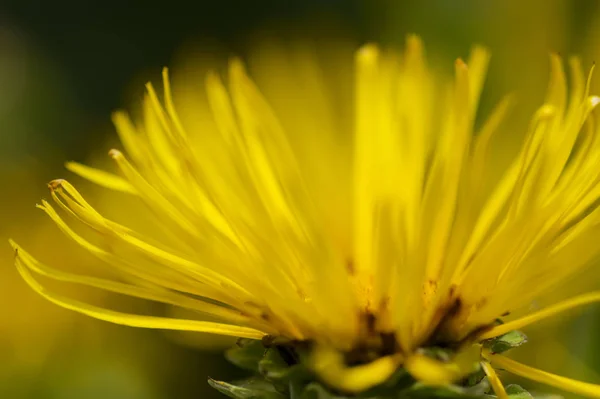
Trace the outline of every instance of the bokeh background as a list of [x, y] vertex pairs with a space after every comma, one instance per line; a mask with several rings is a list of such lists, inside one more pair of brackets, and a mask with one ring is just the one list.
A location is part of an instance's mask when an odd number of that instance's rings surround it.
[[[254, 46], [263, 38], [274, 38], [282, 44], [300, 39], [315, 47], [324, 42], [356, 46], [369, 40], [400, 48], [408, 32], [423, 36], [431, 62], [451, 68], [454, 57], [466, 57], [473, 43], [484, 44], [492, 50], [493, 58], [482, 106], [484, 112], [505, 93], [515, 92], [520, 102], [511, 120], [523, 124], [543, 97], [548, 73], [548, 54], [551, 50], [563, 55], [580, 54], [586, 67], [600, 57], [600, 1], [585, 1], [450, 1], [406, 2], [391, 0], [169, 0], [89, 0], [2, 0], [0, 8], [0, 244], [12, 237], [32, 252], [68, 270], [94, 267], [91, 260], [72, 245], [68, 246], [48, 219], [33, 205], [47, 195], [46, 182], [69, 175], [63, 168], [64, 160], [88, 161], [102, 159], [116, 139], [110, 121], [111, 110], [131, 105], [142, 96], [144, 81], [159, 79], [161, 66], [192, 68], [191, 60], [225, 59], [232, 54], [251, 57]], [[206, 376], [229, 380], [239, 375], [222, 357], [220, 350], [231, 342], [207, 337], [187, 337], [111, 325], [69, 312], [45, 302], [25, 286], [12, 266], [12, 253], [7, 243], [0, 245], [0, 398], [69, 398], [159, 399], [220, 398], [206, 386]], [[532, 342], [515, 355], [532, 365], [593, 382], [600, 383], [600, 311], [590, 308], [527, 330]], [[65, 287], [67, 293], [93, 302], [110, 304], [121, 299], [108, 298], [100, 292]], [[591, 273], [584, 281], [557, 291], [554, 299], [585, 287], [597, 289], [600, 273]], [[86, 186], [80, 189], [106, 207], [116, 207], [97, 188]], [[520, 141], [519, 133], [508, 130], [500, 145], [509, 146]]]

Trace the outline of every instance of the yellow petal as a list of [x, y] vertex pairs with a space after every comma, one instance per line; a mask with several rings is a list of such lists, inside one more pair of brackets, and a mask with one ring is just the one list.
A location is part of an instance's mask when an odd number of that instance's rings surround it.
[[498, 399], [510, 399], [503, 385], [494, 369], [488, 361], [482, 361], [481, 365]]
[[555, 315], [558, 313], [569, 310], [576, 307], [598, 302], [600, 302], [600, 292], [594, 292], [575, 297], [564, 301], [528, 315], [524, 317], [496, 326], [482, 333], [478, 338], [481, 340], [492, 338], [514, 330], [520, 329], [526, 326], [536, 322]]
[[356, 393], [364, 391], [386, 381], [400, 365], [401, 359], [400, 355], [382, 357], [370, 363], [351, 367], [346, 365], [344, 359], [344, 355], [333, 348], [324, 346], [317, 346], [312, 352], [310, 361], [311, 367], [314, 370], [318, 377], [331, 387], [350, 393]]
[[527, 366], [501, 355], [492, 355], [488, 353], [484, 355], [494, 364], [512, 373], [531, 380], [552, 386], [566, 391], [585, 396], [595, 398], [600, 398], [600, 385], [598, 385], [582, 382], [553, 374]]
[[75, 162], [67, 162], [65, 165], [68, 170], [94, 183], [106, 188], [132, 194], [136, 194], [136, 191], [131, 184], [122, 178], [113, 174], [94, 168]]
[[439, 360], [434, 359], [421, 353], [416, 353], [410, 356], [405, 360], [404, 367], [414, 378], [423, 383], [433, 385], [447, 385], [459, 380], [476, 371], [476, 367], [479, 362], [480, 356], [480, 345], [472, 345], [467, 348], [459, 351], [457, 355], [447, 363]]
[[20, 262], [16, 262], [17, 269], [22, 277], [32, 289], [45, 298], [59, 306], [102, 320], [126, 326], [155, 329], [159, 329], [202, 332], [254, 339], [262, 339], [266, 334], [262, 332], [251, 328], [218, 323], [181, 319], [172, 319], [160, 317], [131, 314], [124, 313], [95, 306], [76, 300], [60, 296], [49, 291], [35, 280], [33, 277]]

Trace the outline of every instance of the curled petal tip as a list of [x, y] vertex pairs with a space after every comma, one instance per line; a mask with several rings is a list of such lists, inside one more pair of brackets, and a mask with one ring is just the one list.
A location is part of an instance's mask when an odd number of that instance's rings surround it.
[[406, 40], [407, 46], [422, 46], [422, 42], [421, 38], [417, 34], [411, 33], [406, 36]]
[[19, 248], [16, 242], [11, 238], [8, 239], [9, 244], [15, 253], [15, 256], [18, 255], [18, 250]]
[[547, 118], [551, 117], [555, 114], [556, 110], [556, 109], [553, 105], [547, 104], [543, 106], [538, 110], [538, 114], [540, 118]]
[[42, 210], [46, 210], [47, 208], [47, 202], [46, 202], [42, 200], [42, 204], [36, 203], [35, 207], [38, 209]]
[[551, 52], [550, 53], [550, 58], [554, 61], [558, 61], [559, 63], [562, 59], [563, 58], [560, 52], [553, 51]]
[[48, 188], [52, 191], [54, 191], [60, 188], [62, 188], [61, 187], [65, 180], [63, 179], [54, 179], [48, 183]]
[[122, 152], [116, 149], [111, 149], [108, 153], [108, 154], [111, 158], [116, 159], [120, 158], [123, 156]]
[[379, 49], [376, 44], [370, 43], [368, 43], [364, 45], [360, 47], [360, 48], [356, 53], [356, 57], [361, 60], [372, 60], [376, 59], [379, 53]]
[[468, 69], [467, 65], [461, 58], [457, 58], [455, 62], [455, 66], [456, 68], [465, 69], [465, 70]]
[[236, 57], [232, 57], [229, 62], [229, 71], [230, 77], [234, 79], [237, 77], [237, 78], [245, 76], [245, 68], [244, 64], [240, 58]]
[[205, 77], [205, 81], [207, 85], [211, 85], [220, 84], [221, 80], [218, 74], [218, 73], [213, 70], [209, 70], [206, 74]]

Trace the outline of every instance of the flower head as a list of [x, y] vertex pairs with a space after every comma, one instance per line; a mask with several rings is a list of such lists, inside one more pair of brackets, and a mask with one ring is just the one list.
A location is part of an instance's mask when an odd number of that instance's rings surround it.
[[[358, 393], [382, 382], [402, 366], [416, 379], [434, 385], [451, 383], [473, 372], [473, 365], [481, 364], [499, 398], [507, 396], [490, 363], [529, 378], [597, 397], [600, 389], [523, 366], [480, 344], [565, 309], [600, 300], [600, 293], [588, 294], [499, 325], [499, 318], [523, 308], [562, 281], [583, 270], [598, 254], [600, 157], [597, 128], [593, 111], [600, 98], [588, 94], [589, 85], [576, 58], [570, 62], [572, 88], [567, 92], [565, 72], [558, 56], [551, 57], [551, 77], [546, 100], [533, 116], [520, 151], [498, 180], [491, 178], [490, 151], [512, 102], [510, 97], [504, 98], [483, 123], [476, 123], [478, 102], [490, 57], [484, 49], [475, 47], [468, 61], [456, 60], [454, 81], [445, 82], [428, 68], [419, 38], [411, 36], [402, 55], [384, 52], [373, 45], [362, 46], [355, 55], [354, 126], [337, 149], [323, 144], [335, 133], [322, 130], [293, 140], [308, 140], [315, 150], [299, 154], [284, 126], [237, 59], [230, 62], [227, 87], [215, 72], [206, 77], [206, 90], [215, 131], [192, 131], [177, 114], [166, 69], [162, 104], [152, 85], [148, 84], [141, 119], [135, 123], [122, 111], [112, 117], [126, 153], [114, 149], [110, 153], [120, 172], [120, 176], [70, 162], [67, 169], [104, 187], [138, 198], [148, 209], [138, 211], [154, 223], [154, 229], [138, 232], [102, 215], [65, 179], [50, 182], [51, 197], [67, 216], [99, 233], [96, 240], [79, 233], [45, 200], [40, 206], [64, 233], [119, 273], [119, 281], [64, 273], [42, 264], [15, 244], [17, 268], [34, 290], [57, 304], [107, 321], [139, 327], [197, 331], [309, 345], [310, 363], [318, 378], [334, 389]], [[122, 313], [65, 298], [47, 290], [34, 278], [34, 274], [194, 310], [202, 316], [196, 321]], [[453, 348], [452, 356], [444, 361], [426, 354], [424, 347], [441, 346]], [[321, 171], [322, 192], [311, 181], [314, 171]], [[346, 194], [333, 200], [322, 196], [333, 191]]]

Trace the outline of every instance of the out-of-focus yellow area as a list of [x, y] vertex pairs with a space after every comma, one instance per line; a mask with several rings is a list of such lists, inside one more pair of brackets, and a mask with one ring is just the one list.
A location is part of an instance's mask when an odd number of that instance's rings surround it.
[[[351, 68], [337, 67], [351, 61], [352, 48], [369, 40], [392, 46], [401, 46], [407, 33], [417, 33], [425, 40], [431, 65], [452, 66], [451, 59], [467, 56], [472, 44], [483, 44], [493, 52], [490, 73], [483, 94], [482, 111], [485, 115], [504, 94], [513, 92], [517, 100], [512, 127], [493, 144], [494, 156], [507, 162], [524, 132], [515, 128], [524, 124], [542, 99], [548, 76], [549, 52], [554, 51], [566, 56], [580, 54], [586, 70], [600, 55], [600, 3], [593, 1], [441, 1], [422, 2], [296, 1], [273, 8], [257, 6], [244, 18], [232, 16], [236, 23], [226, 22], [226, 13], [213, 4], [202, 13], [223, 26], [213, 28], [176, 16], [197, 12], [197, 4], [178, 0], [171, 19], [152, 12], [159, 2], [150, 1], [130, 13], [141, 19], [163, 18], [160, 25], [142, 23], [69, 25], [54, 29], [16, 5], [0, 5], [0, 49], [0, 263], [0, 398], [218, 398], [205, 382], [207, 375], [230, 380], [238, 373], [226, 363], [219, 351], [233, 341], [207, 335], [171, 334], [115, 326], [64, 310], [42, 299], [26, 286], [13, 266], [13, 254], [7, 240], [11, 237], [42, 260], [66, 270], [104, 274], [101, 264], [67, 240], [34, 204], [49, 195], [45, 184], [57, 177], [70, 177], [94, 204], [119, 219], [141, 224], [128, 214], [137, 205], [74, 178], [61, 165], [71, 159], [99, 165], [116, 139], [109, 122], [111, 109], [130, 105], [128, 100], [141, 97], [144, 79], [159, 80], [161, 64], [171, 65], [175, 94], [203, 104], [204, 73], [210, 68], [224, 66], [229, 55], [240, 54], [275, 110], [298, 110], [297, 115], [285, 115], [295, 133], [333, 128], [311, 124], [311, 115], [303, 113], [303, 104], [322, 101], [324, 114], [331, 105], [340, 120], [330, 122], [340, 131], [351, 130]], [[531, 343], [515, 351], [519, 359], [545, 370], [596, 383], [600, 382], [599, 309], [584, 309], [575, 314], [541, 324], [528, 331]], [[169, 314], [172, 310], [139, 303], [86, 288], [58, 284], [51, 286], [78, 299], [121, 309]], [[600, 285], [600, 269], [596, 266], [589, 274], [567, 285], [552, 298], [541, 298], [532, 308]], [[312, 65], [292, 56], [300, 50], [323, 64], [323, 74], [318, 80]], [[320, 84], [336, 85], [338, 97], [323, 98]], [[204, 107], [193, 110], [180, 110], [184, 117], [202, 121]], [[105, 48], [76, 44], [78, 37], [109, 43]], [[110, 79], [121, 66], [131, 74], [114, 78], [123, 85], [117, 90]], [[160, 41], [151, 32], [162, 29], [179, 32]], [[84, 11], [58, 4], [58, 9], [69, 9], [73, 18], [87, 18]], [[114, 92], [101, 100], [92, 94], [104, 93], [103, 85]], [[600, 81], [596, 78], [591, 90], [600, 93]], [[97, 56], [110, 60], [101, 65], [93, 62]], [[83, 86], [88, 85], [97, 91], [88, 94]], [[210, 121], [198, 128], [211, 129]], [[61, 18], [58, 12], [45, 19]]]
[[[3, 187], [0, 199], [0, 381], [0, 398], [169, 398], [173, 391], [177, 397], [210, 397], [215, 394], [205, 383], [207, 375], [218, 376], [226, 365], [221, 353], [216, 353], [212, 345], [203, 345], [210, 353], [204, 355], [177, 344], [185, 338], [167, 336], [159, 332], [132, 329], [101, 322], [58, 307], [35, 294], [23, 281], [13, 264], [14, 252], [8, 244], [9, 238], [18, 239], [24, 246], [65, 271], [102, 275], [106, 273], [101, 263], [63, 236], [54, 223], [34, 206], [49, 195], [47, 184], [51, 179], [67, 174], [62, 165], [67, 159], [66, 153], [36, 119], [45, 120], [48, 112], [52, 112], [51, 120], [70, 120], [79, 109], [70, 107], [73, 94], [63, 73], [52, 65], [52, 61], [31, 43], [26, 34], [14, 26], [0, 27], [0, 127], [0, 178]], [[84, 287], [62, 284], [49, 284], [52, 288], [66, 295], [97, 304], [139, 310], [140, 305]], [[96, 205], [111, 209], [114, 216], [126, 215], [133, 204], [125, 205], [94, 185], [75, 179], [81, 189], [91, 194]], [[113, 132], [105, 128], [106, 135], [90, 146], [99, 148], [79, 155], [92, 161], [101, 151], [105, 163], [105, 143]], [[235, 341], [218, 344], [221, 349]], [[90, 125], [89, 131], [97, 130], [98, 126]], [[190, 381], [186, 386], [180, 380]]]

